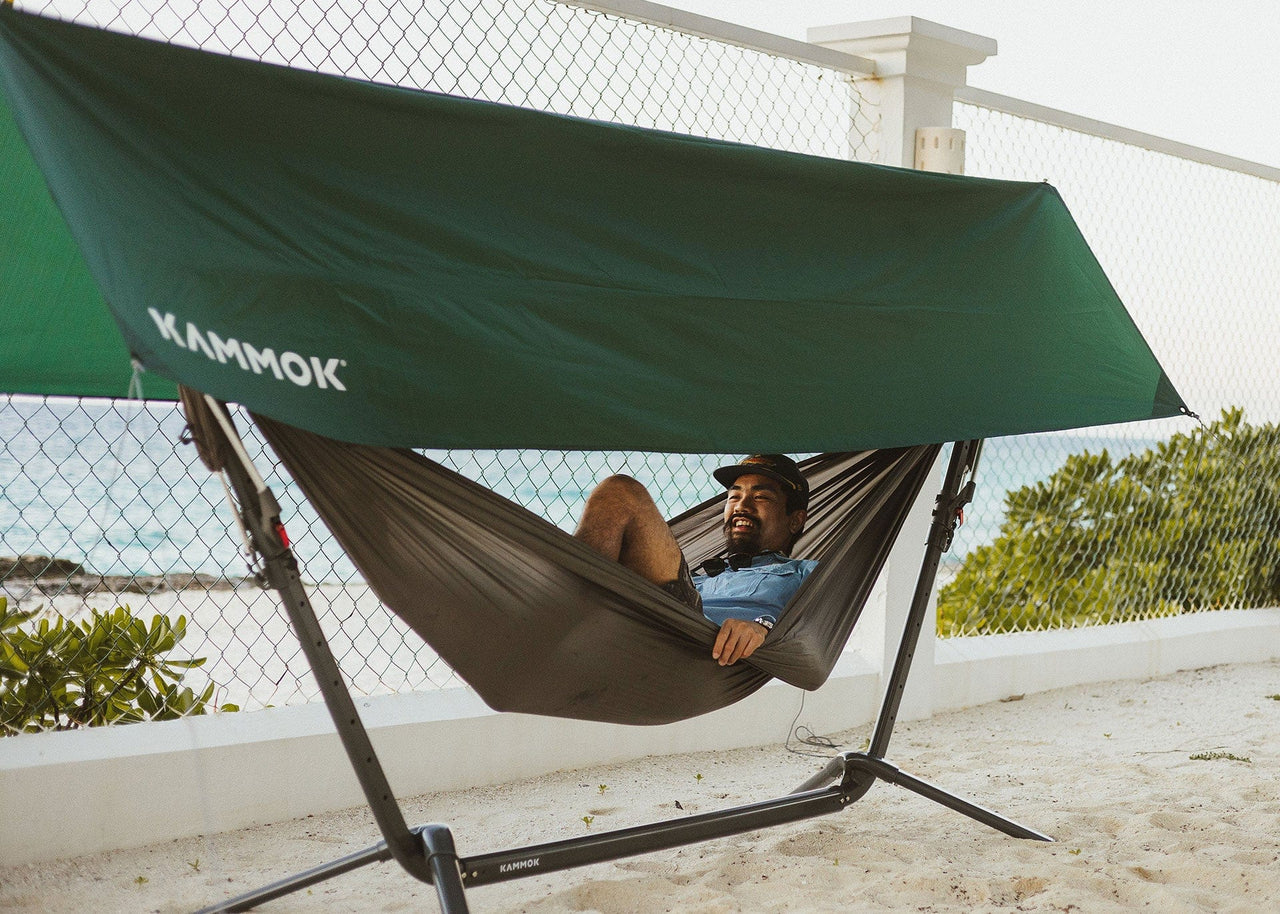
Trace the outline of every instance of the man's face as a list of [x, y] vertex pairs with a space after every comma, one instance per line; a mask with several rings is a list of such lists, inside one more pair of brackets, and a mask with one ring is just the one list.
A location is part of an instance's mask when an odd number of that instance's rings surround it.
[[787, 514], [785, 494], [780, 484], [770, 477], [758, 474], [740, 475], [729, 490], [724, 512], [724, 528], [730, 554], [737, 553], [754, 554], [771, 550], [786, 551], [790, 544], [792, 536], [802, 528], [806, 516], [803, 510]]

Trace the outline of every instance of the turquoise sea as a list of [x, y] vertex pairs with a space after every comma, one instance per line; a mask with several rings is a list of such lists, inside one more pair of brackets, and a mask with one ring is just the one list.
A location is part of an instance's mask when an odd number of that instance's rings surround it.
[[[203, 469], [192, 446], [181, 442], [185, 422], [172, 404], [0, 397], [0, 555], [40, 554], [72, 559], [98, 574], [161, 574], [190, 571], [238, 576], [246, 572], [238, 535], [220, 481]], [[654, 488], [661, 506], [672, 515], [717, 491], [708, 474], [723, 456], [508, 452], [430, 454], [566, 528], [572, 527], [587, 491], [600, 477], [624, 468]], [[1158, 440], [1101, 430], [992, 439], [985, 444], [977, 476], [978, 492], [947, 565], [998, 533], [1006, 491], [1047, 478], [1070, 454], [1107, 448], [1114, 457], [1145, 449]], [[285, 522], [305, 571], [312, 580], [346, 581], [356, 573], [288, 480], [266, 473], [285, 510]], [[240, 427], [261, 471], [274, 466], [267, 449], [242, 421]]]

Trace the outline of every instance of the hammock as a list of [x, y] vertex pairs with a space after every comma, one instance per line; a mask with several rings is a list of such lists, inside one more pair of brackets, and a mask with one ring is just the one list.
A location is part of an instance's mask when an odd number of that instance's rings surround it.
[[[449, 665], [494, 709], [636, 724], [664, 723], [705, 713], [745, 697], [774, 676], [807, 690], [823, 684], [840, 654], [901, 525], [937, 454], [936, 446], [815, 457], [800, 465], [811, 483], [810, 521], [793, 555], [821, 561], [764, 644], [748, 662], [721, 667], [709, 659], [716, 628], [701, 615], [617, 563], [599, 555], [560, 529], [484, 488], [411, 451], [344, 444], [256, 416], [256, 422], [326, 524], [381, 600], [430, 644]], [[671, 522], [692, 567], [720, 552], [723, 496], [704, 503]]]

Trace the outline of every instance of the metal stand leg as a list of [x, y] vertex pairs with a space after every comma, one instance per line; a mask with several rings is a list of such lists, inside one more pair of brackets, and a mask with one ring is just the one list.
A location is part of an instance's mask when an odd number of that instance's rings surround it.
[[225, 912], [241, 912], [250, 910], [259, 905], [326, 880], [352, 871], [368, 864], [384, 862], [391, 859], [392, 855], [384, 841], [366, 849], [296, 874], [259, 889], [246, 893], [222, 903], [209, 906], [200, 910], [195, 914], [221, 914]]
[[985, 808], [956, 796], [938, 787], [904, 772], [882, 759], [873, 758], [862, 753], [848, 753], [844, 755], [848, 771], [864, 772], [876, 778], [905, 788], [1013, 837], [1050, 842], [1055, 841], [1052, 837], [1025, 826]]
[[864, 794], [876, 780], [883, 780], [908, 789], [1013, 837], [1053, 842], [1052, 837], [1019, 824], [992, 811], [951, 794], [936, 786], [903, 772], [884, 758], [896, 720], [919, 635], [925, 622], [926, 611], [941, 556], [949, 548], [961, 510], [972, 498], [974, 484], [971, 480], [961, 488], [961, 479], [975, 467], [980, 443], [976, 441], [955, 442], [942, 493], [938, 497], [926, 553], [884, 698], [867, 752], [844, 752], [798, 788], [795, 792], [816, 789], [839, 779], [846, 790], [857, 790]]
[[464, 892], [460, 864], [451, 833], [446, 825], [439, 824], [421, 826], [420, 833], [427, 855], [442, 914], [467, 914], [468, 908]]
[[410, 830], [405, 821], [306, 592], [281, 520], [278, 503], [253, 465], [222, 406], [208, 397], [204, 398], [235, 457], [225, 467], [240, 505], [244, 527], [255, 551], [264, 561], [263, 575], [267, 584], [278, 592], [384, 840], [369, 849], [301, 873], [207, 910], [241, 911], [372, 862], [394, 859], [410, 874], [424, 882], [435, 883], [445, 912], [466, 912], [453, 842], [443, 825]]

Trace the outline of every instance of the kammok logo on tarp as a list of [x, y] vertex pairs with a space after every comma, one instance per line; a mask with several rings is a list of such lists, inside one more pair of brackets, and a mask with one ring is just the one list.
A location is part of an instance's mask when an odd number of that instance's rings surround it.
[[190, 321], [185, 323], [185, 332], [179, 329], [176, 315], [167, 312], [163, 314], [153, 307], [147, 310], [158, 328], [162, 338], [185, 350], [203, 353], [207, 358], [225, 365], [232, 361], [242, 369], [260, 375], [267, 371], [278, 380], [287, 380], [300, 387], [314, 386], [320, 389], [348, 390], [336, 373], [348, 363], [343, 359], [300, 355], [292, 351], [278, 353], [271, 347], [261, 347], [233, 338], [224, 338], [209, 329], [202, 330]]

